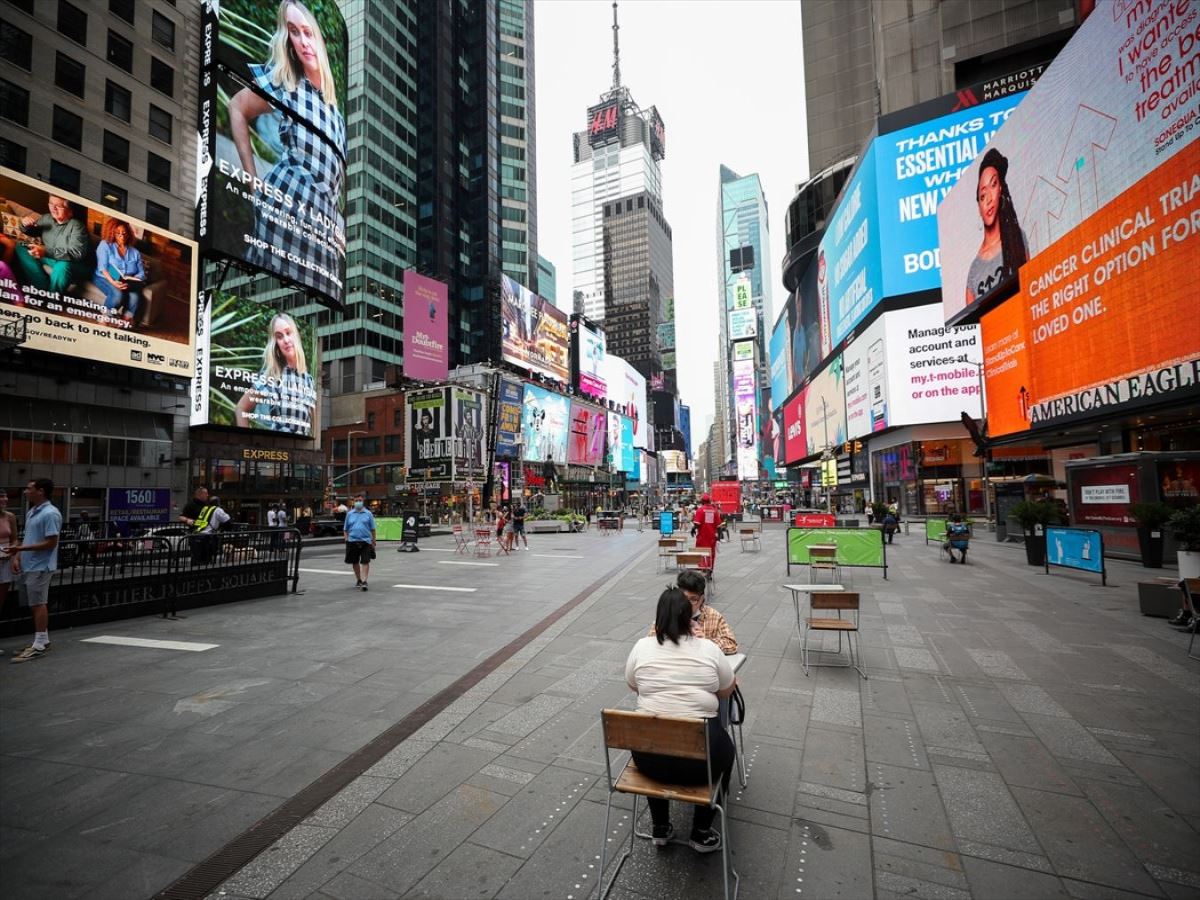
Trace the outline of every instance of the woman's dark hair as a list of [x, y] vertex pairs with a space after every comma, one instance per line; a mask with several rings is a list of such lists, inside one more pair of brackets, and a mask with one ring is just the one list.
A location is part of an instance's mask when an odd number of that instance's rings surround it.
[[657, 607], [655, 625], [656, 639], [661, 646], [666, 638], [678, 645], [680, 637], [690, 635], [692, 610], [690, 602], [678, 587], [668, 587], [660, 596]]
[[991, 167], [996, 170], [1001, 187], [998, 220], [1001, 241], [1002, 259], [1005, 278], [1016, 274], [1019, 267], [1027, 261], [1028, 255], [1024, 237], [1021, 231], [1007, 182], [1008, 160], [994, 146], [983, 155], [979, 170], [980, 179], [985, 168]]

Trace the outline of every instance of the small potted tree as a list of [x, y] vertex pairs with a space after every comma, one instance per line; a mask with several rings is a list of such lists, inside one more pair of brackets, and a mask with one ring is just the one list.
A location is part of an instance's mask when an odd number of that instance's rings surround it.
[[1175, 510], [1161, 501], [1135, 503], [1131, 505], [1130, 512], [1136, 524], [1141, 557], [1144, 568], [1162, 568], [1164, 538], [1163, 529]]
[[1059, 514], [1057, 506], [1050, 501], [1039, 500], [1037, 501], [1022, 501], [1013, 505], [1009, 512], [1009, 516], [1020, 524], [1025, 537], [1024, 542], [1028, 564], [1032, 566], [1043, 566], [1045, 559], [1045, 549], [1046, 545], [1045, 526], [1059, 522]]
[[1178, 545], [1178, 561], [1180, 578], [1200, 578], [1200, 504], [1176, 511], [1168, 520], [1167, 525]]
[[882, 527], [883, 520], [888, 511], [888, 505], [884, 502], [877, 500], [871, 502], [870, 507], [872, 515], [872, 522], [875, 526]]

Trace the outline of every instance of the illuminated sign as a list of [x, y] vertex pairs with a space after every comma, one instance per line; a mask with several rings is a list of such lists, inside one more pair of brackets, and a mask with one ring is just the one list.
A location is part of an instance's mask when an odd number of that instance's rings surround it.
[[542, 374], [567, 385], [570, 378], [569, 353], [569, 328], [567, 315], [548, 300], [533, 293], [507, 276], [501, 276], [501, 293], [500, 297], [502, 338], [501, 347], [502, 359], [536, 374]]
[[665, 157], [665, 127], [656, 107], [651, 107], [649, 111], [650, 116], [651, 142], [651, 151], [655, 158], [660, 160]]
[[612, 101], [592, 107], [588, 109], [588, 136], [589, 144], [602, 143], [618, 133], [622, 118], [620, 105], [620, 101]]
[[759, 473], [757, 387], [753, 355], [754, 341], [744, 341], [734, 345], [733, 380], [737, 446], [736, 451], [738, 480], [756, 480]]
[[734, 341], [757, 337], [757, 311], [752, 307], [747, 309], [737, 308], [729, 311], [728, 316], [729, 338]]

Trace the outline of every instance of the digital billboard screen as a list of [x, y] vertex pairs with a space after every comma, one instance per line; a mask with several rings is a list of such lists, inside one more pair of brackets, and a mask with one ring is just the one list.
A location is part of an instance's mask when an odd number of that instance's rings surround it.
[[409, 427], [406, 445], [406, 464], [409, 479], [450, 480], [453, 475], [453, 459], [451, 443], [451, 411], [448, 406], [446, 388], [433, 388], [407, 392], [405, 400]]
[[216, 425], [273, 432], [311, 439], [320, 428], [319, 403], [319, 346], [312, 323], [237, 295], [206, 291], [200, 317], [204, 352], [198, 353], [190, 420], [190, 425]]
[[[769, 347], [771, 396], [777, 408], [791, 393], [791, 343], [789, 329], [789, 310], [785, 307], [775, 325], [771, 335]], [[792, 303], [789, 298], [788, 306]]]
[[517, 457], [521, 438], [521, 422], [524, 393], [524, 384], [502, 376], [499, 382], [497, 416], [496, 456]]
[[343, 108], [347, 95], [347, 41], [345, 24], [335, 0], [285, 0], [279, 3], [260, 0], [226, 0], [202, 5], [203, 42], [198, 120], [199, 142], [197, 229], [202, 249], [305, 288], [340, 309], [345, 292], [346, 240], [344, 215], [347, 136]]
[[647, 390], [646, 379], [624, 359], [609, 353], [605, 360], [605, 375], [609, 399], [622, 408], [632, 421], [634, 445], [645, 449], [653, 449], [649, 432], [647, 413]]
[[838, 355], [819, 373], [815, 376], [805, 388], [804, 415], [807, 452], [810, 456], [821, 452], [829, 447], [837, 447], [846, 441], [846, 416], [844, 375], [842, 355]]
[[501, 276], [501, 297], [502, 359], [536, 374], [542, 374], [566, 385], [570, 383], [569, 354], [569, 329], [568, 316], [549, 301], [533, 293], [507, 276]]
[[403, 277], [404, 302], [403, 361], [404, 374], [411, 379], [426, 381], [444, 381], [448, 374], [448, 289], [445, 283], [419, 274], [411, 270], [405, 270]]
[[578, 318], [573, 318], [570, 324], [573, 340], [574, 351], [572, 357], [572, 363], [577, 369], [576, 389], [585, 395], [601, 400], [607, 397], [604, 373], [604, 362], [606, 354], [606, 342], [604, 329]]
[[613, 100], [590, 107], [587, 113], [588, 122], [587, 131], [589, 144], [594, 145], [604, 142], [618, 135], [623, 117], [621, 102], [617, 100]]
[[893, 424], [889, 417], [889, 399], [887, 387], [887, 356], [885, 346], [886, 337], [885, 324], [889, 314], [885, 313], [855, 337], [842, 354], [846, 404], [847, 439], [854, 439], [882, 430]]
[[610, 412], [607, 416], [608, 440], [606, 451], [606, 462], [611, 470], [624, 472], [629, 480], [637, 482], [640, 478], [640, 454], [635, 448], [633, 441], [633, 424], [630, 417]]
[[783, 405], [783, 416], [782, 423], [784, 436], [783, 441], [784, 456], [782, 457], [784, 465], [791, 465], [808, 456], [804, 408], [806, 392], [802, 389]]
[[485, 463], [487, 458], [486, 443], [487, 397], [480, 391], [456, 386], [449, 389], [452, 416], [451, 423], [452, 451], [455, 478], [482, 478], [485, 473]]
[[732, 355], [733, 379], [733, 393], [736, 421], [736, 466], [739, 480], [757, 480], [759, 473], [757, 386], [754, 357], [754, 342], [748, 341], [734, 344]]
[[818, 289], [818, 270], [822, 261], [819, 257], [811, 262], [802, 277], [797, 291], [793, 293], [786, 307], [791, 335], [790, 359], [791, 363], [791, 390], [803, 383], [819, 366], [825, 354], [822, 348], [822, 333], [827, 330], [828, 318], [823, 319]]
[[965, 412], [973, 419], [981, 418], [981, 407], [978, 364], [982, 362], [982, 350], [978, 326], [947, 327], [941, 320], [940, 304], [932, 303], [884, 314], [885, 325], [888, 413], [888, 425], [905, 425], [956, 420]]
[[[1101, 297], [1103, 307], [1115, 308], [1106, 283], [1109, 275], [1144, 283], [1138, 297], [1170, 300], [1185, 282], [1164, 278], [1161, 268], [1182, 244], [1163, 235], [1189, 208], [1188, 192], [1168, 196], [1193, 170], [1187, 164], [1167, 170], [1174, 156], [1196, 150], [1195, 125], [1200, 112], [1200, 94], [1192, 82], [1200, 57], [1200, 39], [1195, 35], [1197, 6], [1194, 0], [1163, 2], [1108, 2], [1097, 5], [994, 137], [987, 151], [975, 159], [939, 208], [944, 316], [950, 322], [977, 318], [988, 307], [1021, 286], [1027, 304], [1048, 300], [1057, 307]], [[1129, 252], [1148, 241], [1156, 244], [1155, 275], [1129, 264]], [[1021, 270], [1025, 264], [1047, 254], [1054, 259], [1037, 269]], [[1052, 321], [1058, 312], [1038, 319]]]
[[5, 169], [0, 169], [0, 216], [4, 230], [0, 240], [0, 317], [26, 320], [26, 348], [185, 377], [193, 373], [197, 292], [197, 246], [192, 242], [101, 205]]
[[604, 461], [607, 424], [605, 412], [592, 405], [573, 400], [570, 403], [570, 435], [568, 449], [568, 462], [572, 464], [598, 466]]
[[524, 390], [522, 418], [522, 430], [525, 461], [567, 464], [568, 442], [570, 425], [569, 400], [564, 396], [527, 383]]

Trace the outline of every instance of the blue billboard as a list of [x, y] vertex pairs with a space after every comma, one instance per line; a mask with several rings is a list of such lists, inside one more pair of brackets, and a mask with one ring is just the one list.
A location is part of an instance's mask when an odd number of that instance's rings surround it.
[[524, 387], [522, 383], [501, 377], [498, 390], [496, 456], [516, 458], [519, 454], [522, 437], [522, 409], [524, 393]]
[[854, 174], [843, 190], [841, 200], [819, 245], [816, 276], [821, 330], [821, 355], [825, 356], [849, 334], [854, 328], [882, 299], [880, 235], [879, 231], [877, 179], [875, 148], [873, 142], [860, 160]]
[[781, 313], [771, 334], [769, 347], [770, 376], [772, 408], [780, 407], [791, 393], [790, 374], [791, 370], [790, 355], [790, 326], [788, 312], [786, 307]]
[[628, 416], [620, 415], [622, 463], [619, 470], [626, 472], [630, 482], [640, 482], [641, 478], [640, 461], [642, 456], [634, 443], [634, 420]]
[[690, 415], [690, 407], [686, 405], [680, 404], [678, 411], [679, 415], [678, 419], [679, 429], [683, 438], [685, 454], [690, 460], [692, 456], [691, 426]]
[[936, 210], [974, 158], [979, 154], [1026, 93], [1017, 93], [880, 136], [873, 143], [877, 180], [878, 223], [884, 252], [876, 259], [881, 266], [882, 295], [891, 296], [941, 288], [941, 272]]

